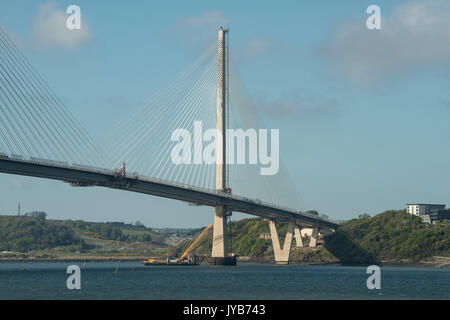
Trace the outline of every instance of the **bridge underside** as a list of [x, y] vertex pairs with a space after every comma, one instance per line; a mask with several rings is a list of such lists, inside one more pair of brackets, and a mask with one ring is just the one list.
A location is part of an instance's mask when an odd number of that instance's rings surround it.
[[179, 185], [144, 177], [124, 177], [107, 170], [93, 170], [54, 166], [14, 160], [0, 159], [0, 172], [5, 173], [43, 178], [63, 181], [83, 186], [98, 186], [135, 192], [189, 202], [213, 207], [220, 206], [225, 206], [230, 210], [249, 214], [272, 220], [283, 221], [289, 221], [293, 220], [298, 224], [306, 226], [315, 226], [333, 229], [336, 229], [340, 224], [318, 217], [269, 205], [264, 203], [258, 203], [251, 200], [222, 192], [210, 192], [188, 186]]
[[[313, 227], [313, 234], [309, 245], [315, 245], [319, 228], [335, 230], [340, 225], [330, 220], [253, 201], [248, 199], [218, 191], [214, 192], [198, 189], [188, 186], [184, 186], [145, 177], [125, 177], [113, 171], [100, 169], [87, 169], [40, 164], [22, 160], [0, 159], [0, 172], [4, 173], [50, 179], [67, 182], [79, 186], [98, 186], [135, 192], [193, 203], [214, 207], [216, 211], [215, 216], [226, 214], [223, 208], [227, 210], [240, 212], [266, 218], [269, 222], [276, 263], [289, 263], [291, 244], [294, 232], [298, 247], [302, 246], [300, 233], [298, 229], [299, 225], [306, 227]], [[274, 220], [289, 223], [283, 249], [281, 249]], [[216, 256], [223, 256], [224, 252], [217, 252], [225, 246], [226, 240], [226, 230], [225, 226], [220, 234], [224, 244], [216, 249]]]

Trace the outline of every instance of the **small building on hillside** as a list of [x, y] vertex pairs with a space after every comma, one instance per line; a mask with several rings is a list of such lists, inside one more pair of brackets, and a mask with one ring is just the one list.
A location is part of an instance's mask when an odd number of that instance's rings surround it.
[[260, 233], [260, 238], [264, 239], [265, 240], [270, 240], [271, 238], [271, 237], [270, 233], [262, 233], [261, 235]]
[[417, 203], [415, 204], [406, 204], [406, 210], [409, 214], [418, 216], [422, 215], [426, 215], [434, 212], [440, 210], [444, 210], [445, 208], [445, 204], [429, 204]]
[[444, 220], [450, 220], [450, 209], [444, 209], [446, 210], [441, 210], [435, 211], [429, 214], [421, 216], [423, 222], [428, 224], [433, 223], [440, 222]]
[[438, 222], [446, 219], [450, 219], [450, 209], [445, 209], [445, 204], [429, 204], [417, 203], [415, 204], [406, 204], [406, 212], [412, 215], [415, 215], [421, 217], [422, 221], [429, 224]]
[[31, 217], [46, 219], [47, 214], [45, 212], [41, 211], [30, 211], [32, 212], [25, 213], [24, 216]]

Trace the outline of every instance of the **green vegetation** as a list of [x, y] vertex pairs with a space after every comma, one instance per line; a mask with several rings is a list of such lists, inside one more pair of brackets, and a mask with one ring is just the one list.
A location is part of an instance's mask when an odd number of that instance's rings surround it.
[[80, 238], [76, 236], [73, 230], [66, 225], [46, 220], [40, 217], [16, 216], [0, 216], [0, 245], [1, 251], [24, 251], [49, 248], [67, 245], [76, 245], [84, 246], [84, 242]]
[[[361, 215], [359, 219], [353, 219], [342, 224], [338, 231], [326, 238], [326, 247], [342, 260], [354, 260], [361, 252], [378, 260], [393, 261], [407, 260], [416, 262], [425, 258], [431, 257], [436, 255], [441, 256], [450, 256], [450, 221], [447, 220], [442, 223], [434, 225], [429, 225], [422, 223], [421, 218], [407, 214], [404, 210], [390, 210], [372, 217], [365, 215]], [[356, 246], [362, 251], [358, 252], [350, 252], [356, 248], [348, 245], [345, 249], [342, 244], [347, 241], [353, 241]], [[351, 240], [344, 240], [345, 236]]]
[[[72, 221], [66, 219], [65, 223], [76, 230], [98, 239], [122, 241], [127, 242], [150, 242], [152, 239], [150, 232], [146, 227], [141, 224], [134, 225], [116, 222], [97, 223], [87, 222], [80, 220]], [[140, 232], [129, 232], [131, 231], [142, 231]]]
[[[46, 215], [44, 212], [31, 215], [15, 216], [0, 216], [0, 251], [17, 252], [16, 254], [32, 251], [38, 251], [45, 255], [42, 251], [54, 250], [51, 252], [62, 253], [86, 252], [89, 250], [97, 250], [101, 249], [103, 253], [109, 253], [116, 252], [122, 247], [126, 247], [121, 252], [129, 248], [129, 244], [138, 243], [142, 248], [144, 253], [149, 246], [153, 239], [154, 232], [144, 226], [140, 223], [134, 224], [126, 224], [119, 222], [96, 223], [86, 222], [79, 220], [75, 221], [69, 220], [62, 221], [56, 220], [45, 220]], [[136, 246], [131, 250], [136, 254]], [[157, 241], [163, 238], [156, 235]], [[8, 253], [4, 253], [2, 257], [7, 257]]]
[[[155, 232], [138, 222], [132, 225], [119, 222], [95, 223], [91, 222], [67, 220], [62, 221], [46, 220], [42, 213], [28, 216], [0, 216], [0, 251], [8, 251], [2, 257], [14, 256], [23, 257], [30, 255], [37, 257], [49, 257], [82, 253], [94, 255], [109, 254], [139, 254], [147, 256], [172, 256], [182, 252], [191, 244], [193, 240], [187, 241], [178, 246], [167, 246], [165, 241], [174, 235], [192, 235], [194, 240], [203, 229], [165, 229], [161, 232]], [[416, 262], [434, 256], [443, 256], [450, 257], [450, 221], [432, 225], [423, 224], [419, 217], [409, 215], [402, 211], [388, 211], [371, 217], [367, 214], [361, 214], [358, 218], [343, 223], [338, 230], [325, 238], [325, 244], [316, 248], [294, 248], [291, 255], [292, 261], [313, 263], [336, 262], [358, 264], [377, 263], [381, 261], [397, 262], [402, 261]], [[273, 261], [272, 241], [261, 236], [269, 233], [268, 223], [260, 218], [237, 220], [231, 223], [230, 251], [240, 256], [245, 256], [257, 261]], [[212, 247], [212, 231], [200, 243], [194, 253], [210, 256]], [[281, 243], [283, 243], [287, 224], [277, 224]], [[306, 246], [309, 241], [305, 238], [303, 241]]]
[[[245, 219], [238, 221], [233, 221], [231, 224], [231, 251], [239, 255], [243, 256], [262, 257], [271, 250], [271, 241], [260, 238], [260, 234], [269, 232], [268, 226], [266, 222], [259, 218], [253, 218], [251, 219]], [[212, 248], [212, 230], [200, 243], [195, 251], [197, 254], [206, 255], [210, 255]], [[186, 242], [179, 247], [179, 251], [183, 251], [191, 244], [193, 240]], [[202, 229], [194, 236], [194, 240], [198, 235]], [[285, 230], [287, 226], [283, 226]]]
[[[409, 215], [403, 210], [398, 211], [387, 211], [372, 217], [367, 214], [360, 214], [359, 218], [344, 222], [338, 230], [325, 238], [325, 247], [293, 249], [290, 260], [305, 262], [338, 262], [356, 264], [370, 264], [385, 261], [395, 262], [404, 260], [412, 262], [416, 262], [422, 259], [434, 256], [450, 256], [450, 221], [435, 225], [425, 225], [419, 217]], [[272, 240], [265, 240], [259, 236], [270, 231], [267, 222], [259, 218], [253, 218], [232, 222], [231, 227], [231, 252], [241, 256], [245, 256], [263, 261], [269, 261], [273, 259]], [[202, 255], [210, 255], [212, 246], [212, 232], [203, 239], [195, 252]], [[287, 228], [287, 224], [277, 224], [281, 244]], [[182, 253], [193, 241], [189, 241], [178, 247]], [[303, 239], [304, 244], [308, 244], [308, 239]]]
[[[248, 257], [252, 260], [263, 261], [273, 261], [273, 251], [271, 239], [265, 239], [261, 238], [261, 234], [269, 234], [269, 229], [268, 222], [260, 218], [251, 218], [232, 222], [229, 231], [231, 228], [231, 252], [240, 256]], [[294, 249], [291, 254], [291, 262], [297, 262], [319, 263], [322, 262], [337, 262], [337, 260], [326, 248], [321, 247], [317, 248], [303, 248], [300, 250]], [[212, 231], [210, 234], [202, 240], [196, 250], [193, 251], [197, 254], [210, 256], [212, 248]], [[287, 228], [287, 224], [278, 223], [277, 226], [280, 241], [283, 242]], [[191, 244], [193, 240], [184, 243], [180, 246], [178, 251], [182, 252]], [[308, 240], [306, 238], [302, 240], [307, 244]]]

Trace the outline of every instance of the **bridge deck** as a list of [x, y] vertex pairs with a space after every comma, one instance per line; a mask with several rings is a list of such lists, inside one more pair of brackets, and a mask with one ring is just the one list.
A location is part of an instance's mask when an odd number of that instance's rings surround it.
[[335, 229], [339, 226], [337, 222], [313, 215], [274, 205], [219, 191], [212, 191], [166, 181], [135, 175], [125, 177], [112, 170], [65, 163], [38, 159], [15, 159], [1, 155], [0, 160], [0, 172], [12, 174], [37, 177], [58, 180], [72, 183], [82, 186], [99, 186], [130, 191], [189, 202], [213, 207], [217, 205], [225, 205], [231, 210], [270, 219], [285, 221], [294, 219], [297, 223], [306, 226], [311, 225]]

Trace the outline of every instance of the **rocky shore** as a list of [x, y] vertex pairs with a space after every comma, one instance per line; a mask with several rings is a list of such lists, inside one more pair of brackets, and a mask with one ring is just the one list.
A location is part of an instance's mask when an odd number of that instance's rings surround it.
[[[86, 263], [127, 263], [140, 263], [149, 258], [145, 256], [67, 256], [65, 257], [29, 257], [25, 258], [9, 257], [0, 258], [0, 263]], [[406, 260], [394, 261], [381, 261], [383, 267], [397, 267], [420, 268], [434, 268], [445, 269], [450, 268], [450, 257], [436, 256], [432, 258], [416, 262]], [[306, 261], [292, 260], [289, 265], [310, 266], [336, 266], [345, 265], [336, 260], [324, 261]], [[238, 264], [274, 264], [273, 259], [249, 257], [242, 256], [238, 258]]]
[[42, 258], [38, 257], [16, 258], [9, 257], [7, 258], [0, 258], [0, 263], [76, 263], [93, 262], [97, 263], [108, 262], [141, 262], [149, 258], [146, 256], [114, 256], [110, 257], [100, 256], [68, 256], [66, 257], [50, 257]]

